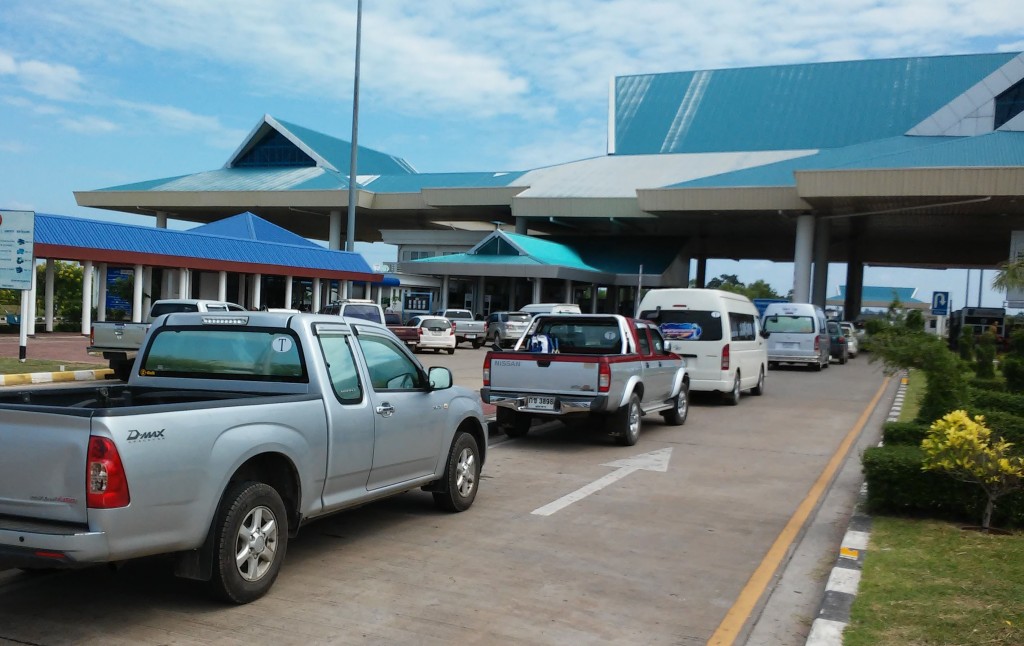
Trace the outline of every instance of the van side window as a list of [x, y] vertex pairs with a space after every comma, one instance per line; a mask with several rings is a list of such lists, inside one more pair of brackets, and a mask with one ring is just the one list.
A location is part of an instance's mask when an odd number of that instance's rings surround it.
[[654, 354], [661, 355], [667, 354], [667, 351], [665, 347], [665, 341], [657, 328], [651, 328], [650, 333]]
[[754, 315], [734, 313], [730, 312], [728, 315], [730, 320], [730, 328], [732, 340], [737, 341], [755, 340], [756, 336], [755, 321]]

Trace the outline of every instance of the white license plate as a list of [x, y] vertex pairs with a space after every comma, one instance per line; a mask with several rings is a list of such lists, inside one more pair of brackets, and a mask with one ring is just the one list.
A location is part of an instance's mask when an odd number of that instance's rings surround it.
[[475, 334], [465, 334], [464, 337], [468, 339], [475, 339], [477, 335]]
[[439, 331], [431, 331], [431, 335], [436, 336], [443, 336], [443, 332]]
[[779, 345], [784, 349], [791, 349], [796, 350], [801, 348], [799, 342], [784, 342]]
[[554, 397], [549, 397], [527, 396], [527, 408], [539, 410], [554, 410], [556, 401]]

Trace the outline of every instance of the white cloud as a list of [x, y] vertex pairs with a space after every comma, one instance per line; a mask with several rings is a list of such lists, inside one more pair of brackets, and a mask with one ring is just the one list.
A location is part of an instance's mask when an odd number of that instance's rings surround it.
[[94, 116], [82, 116], [78, 117], [68, 117], [60, 119], [61, 125], [71, 131], [84, 134], [105, 134], [118, 130], [118, 126], [112, 122], [103, 118]]
[[28, 147], [20, 141], [8, 141], [0, 140], [0, 152], [20, 154], [27, 151]]
[[82, 77], [76, 68], [67, 65], [50, 63], [34, 60], [27, 60], [17, 64], [16, 73], [22, 86], [31, 93], [50, 99], [59, 100], [73, 99], [82, 95]]

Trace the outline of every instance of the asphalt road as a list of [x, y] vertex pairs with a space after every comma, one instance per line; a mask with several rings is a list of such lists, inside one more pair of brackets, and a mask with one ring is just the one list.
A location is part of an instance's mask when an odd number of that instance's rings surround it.
[[[766, 591], [750, 590], [747, 584], [884, 382], [880, 368], [862, 357], [819, 373], [796, 369], [771, 370], [763, 397], [745, 396], [737, 407], [723, 406], [713, 397], [695, 397], [686, 426], [669, 427], [656, 415], [646, 417], [638, 445], [624, 448], [590, 429], [549, 424], [526, 437], [493, 445], [474, 507], [454, 516], [435, 511], [428, 494], [417, 491], [310, 524], [291, 545], [280, 577], [268, 597], [238, 608], [210, 601], [199, 584], [172, 578], [170, 560], [158, 558], [128, 563], [116, 571], [105, 567], [40, 575], [0, 572], [0, 643], [61, 644], [361, 644], [366, 643], [703, 644], [726, 627], [743, 643], [751, 633], [780, 646], [803, 643], [849, 511], [843, 502], [803, 526], [819, 545], [789, 544], [782, 565], [793, 567], [790, 556], [804, 552], [796, 600], [774, 604], [769, 599], [783, 572], [776, 570]], [[420, 354], [425, 365], [450, 365], [457, 383], [479, 389], [484, 351], [461, 347], [454, 356]], [[729, 610], [751, 593], [757, 603], [737, 616]], [[849, 473], [839, 479], [855, 495], [858, 485]], [[636, 468], [638, 455], [656, 470]], [[860, 441], [878, 431], [869, 424]]]

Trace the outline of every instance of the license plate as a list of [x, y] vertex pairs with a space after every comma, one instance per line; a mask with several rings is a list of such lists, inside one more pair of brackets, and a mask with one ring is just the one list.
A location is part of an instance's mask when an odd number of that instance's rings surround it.
[[787, 349], [791, 349], [795, 350], [800, 348], [799, 342], [785, 342], [780, 344], [782, 348]]
[[547, 397], [529, 396], [527, 399], [527, 408], [539, 410], [554, 410], [556, 401], [554, 397]]
[[474, 339], [478, 335], [474, 334], [464, 334], [465, 338], [470, 339]]
[[439, 331], [433, 331], [430, 333], [434, 336], [442, 336], [443, 334], [443, 332]]

